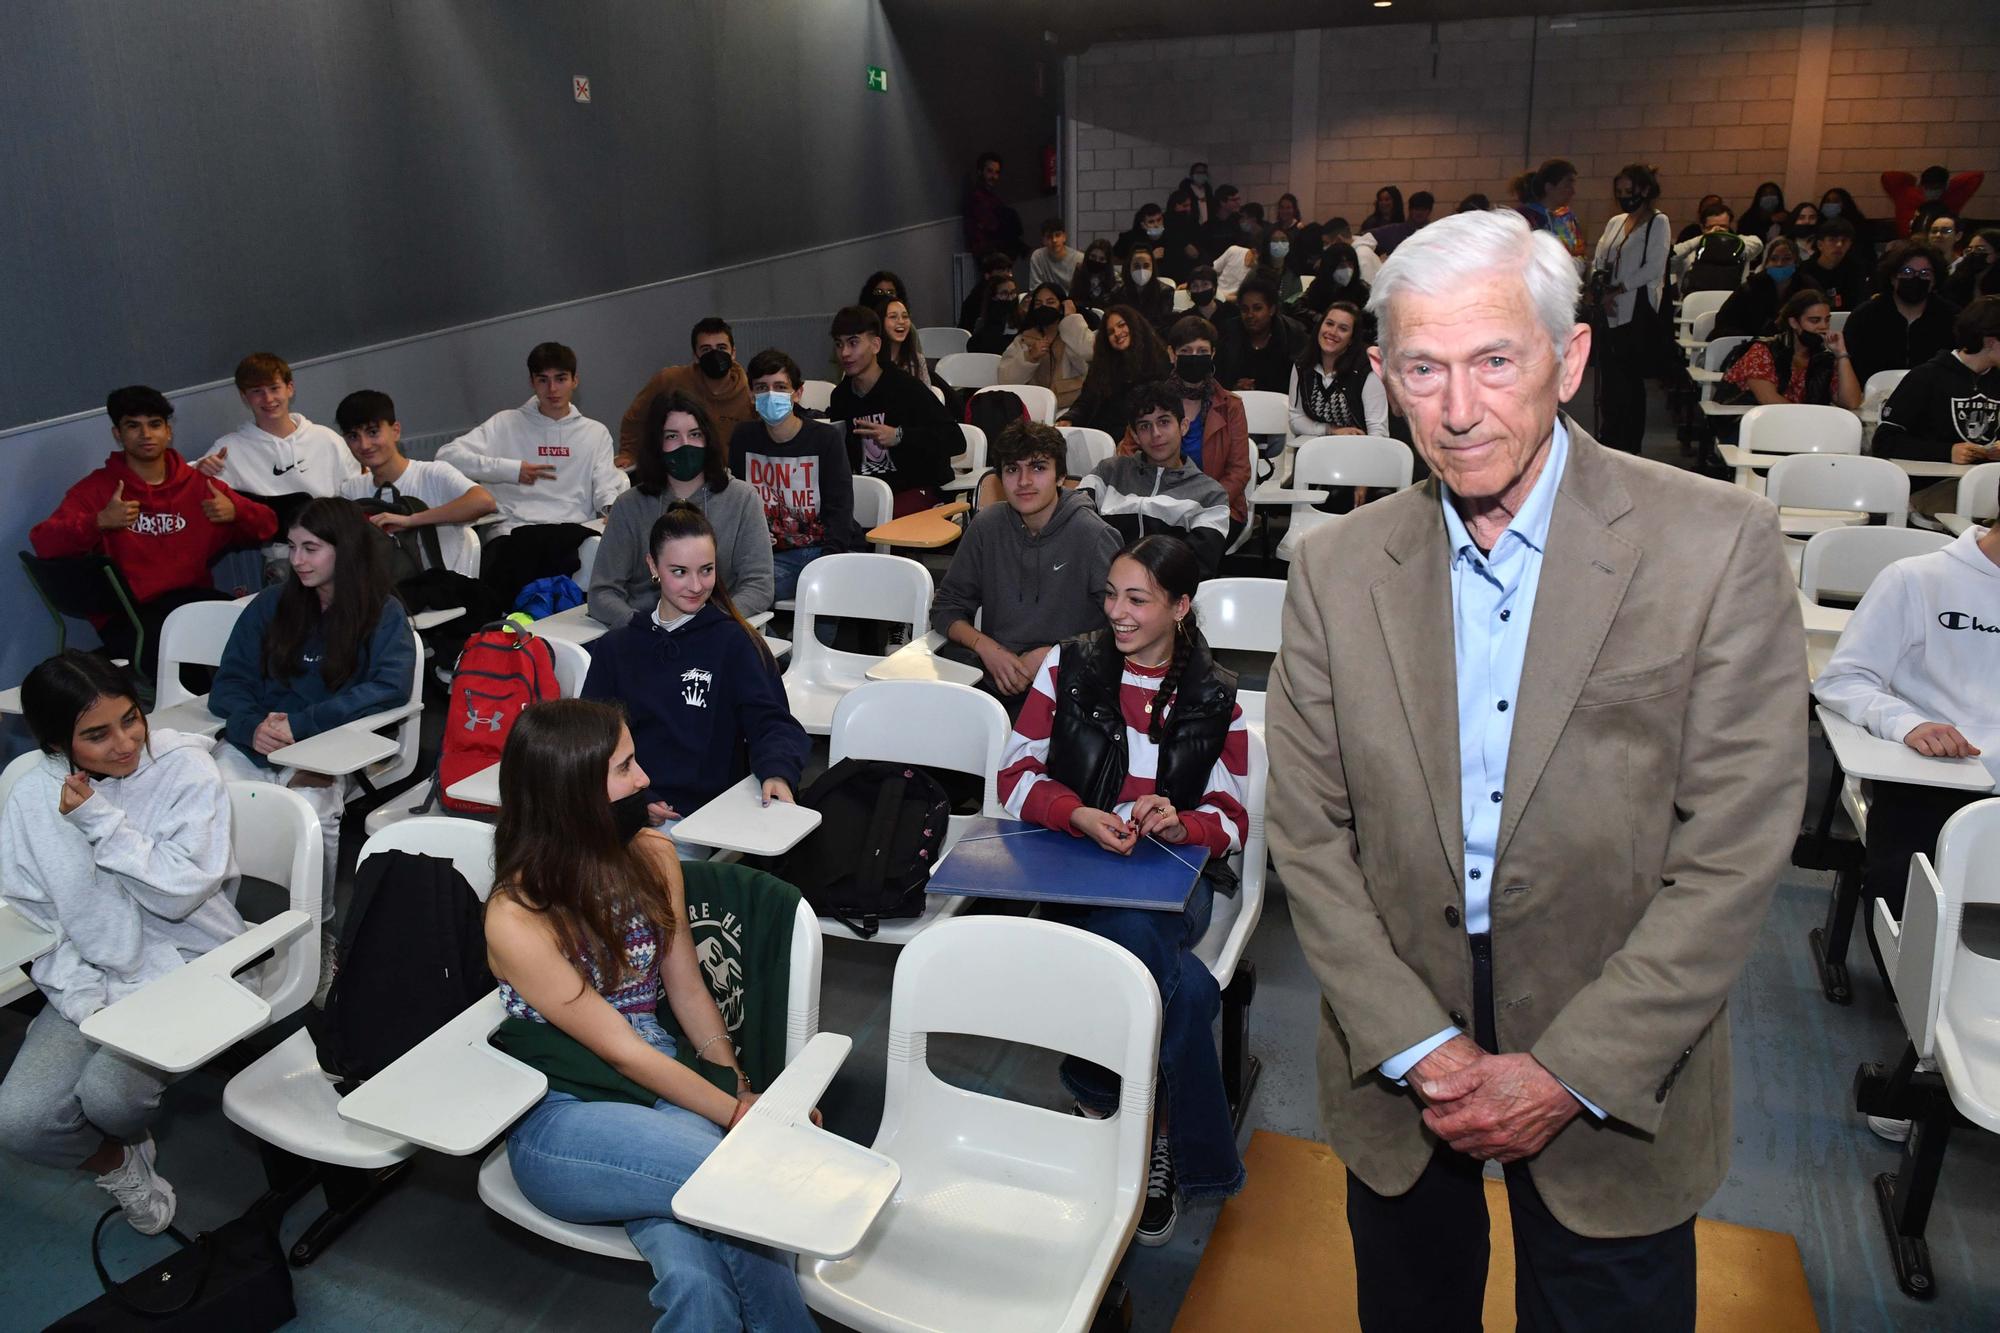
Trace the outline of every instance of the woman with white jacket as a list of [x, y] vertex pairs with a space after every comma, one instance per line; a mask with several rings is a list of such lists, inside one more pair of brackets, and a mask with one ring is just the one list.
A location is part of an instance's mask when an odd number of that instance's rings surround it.
[[90, 1015], [241, 933], [245, 925], [234, 904], [237, 879], [227, 790], [205, 739], [169, 731], [151, 734], [125, 672], [96, 656], [71, 650], [39, 664], [21, 686], [23, 711], [42, 752], [40, 761], [19, 778], [0, 813], [0, 896], [31, 923], [60, 935], [59, 944], [32, 964], [31, 974], [49, 1004], [35, 1017], [0, 1089], [0, 1146], [39, 1164], [90, 1170], [140, 1233], [157, 1234], [171, 1224], [175, 1192], [154, 1168], [155, 1146], [148, 1129], [171, 1077], [95, 1046], [79, 1030]]
[[1661, 188], [1655, 171], [1636, 162], [1619, 171], [1613, 189], [1622, 211], [1609, 220], [1595, 250], [1594, 267], [1602, 297], [1605, 338], [1597, 350], [1600, 375], [1598, 394], [1601, 443], [1635, 453], [1639, 451], [1646, 425], [1645, 383], [1667, 341], [1661, 299], [1673, 233], [1669, 220], [1655, 207]]

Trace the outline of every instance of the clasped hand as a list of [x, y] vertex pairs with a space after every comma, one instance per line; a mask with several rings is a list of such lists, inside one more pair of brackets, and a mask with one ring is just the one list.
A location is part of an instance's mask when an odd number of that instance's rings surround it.
[[1530, 1054], [1487, 1054], [1468, 1038], [1460, 1034], [1430, 1053], [1410, 1070], [1409, 1081], [1427, 1105], [1422, 1116], [1427, 1127], [1455, 1151], [1471, 1158], [1509, 1163], [1533, 1157], [1583, 1109], [1575, 1097]]

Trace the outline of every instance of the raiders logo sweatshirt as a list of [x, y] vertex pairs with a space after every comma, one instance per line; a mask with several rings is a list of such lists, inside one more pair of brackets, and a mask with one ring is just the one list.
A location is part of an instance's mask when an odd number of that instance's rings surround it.
[[1949, 462], [1952, 446], [1959, 441], [1990, 445], [2000, 440], [2000, 369], [1977, 374], [1955, 352], [1947, 349], [1909, 371], [1884, 404], [1870, 450], [1879, 456]]

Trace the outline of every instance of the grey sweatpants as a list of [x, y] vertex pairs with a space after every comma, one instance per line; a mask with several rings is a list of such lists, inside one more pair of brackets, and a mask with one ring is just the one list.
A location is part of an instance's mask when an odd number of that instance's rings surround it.
[[128, 1059], [91, 1042], [51, 1004], [33, 1019], [20, 1049], [0, 1086], [0, 1148], [43, 1165], [75, 1168], [97, 1151], [105, 1137], [128, 1143], [142, 1139], [173, 1076]]

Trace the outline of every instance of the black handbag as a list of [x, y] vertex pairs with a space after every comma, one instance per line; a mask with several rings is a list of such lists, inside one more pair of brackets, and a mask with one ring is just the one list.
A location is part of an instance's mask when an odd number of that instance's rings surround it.
[[104, 1225], [123, 1212], [114, 1206], [99, 1220], [91, 1238], [92, 1261], [105, 1294], [49, 1325], [45, 1333], [213, 1333], [269, 1333], [296, 1317], [292, 1279], [274, 1222], [255, 1209], [211, 1232], [203, 1232], [191, 1240], [174, 1227], [166, 1231], [182, 1248], [133, 1277], [118, 1281], [107, 1271], [100, 1252]]

